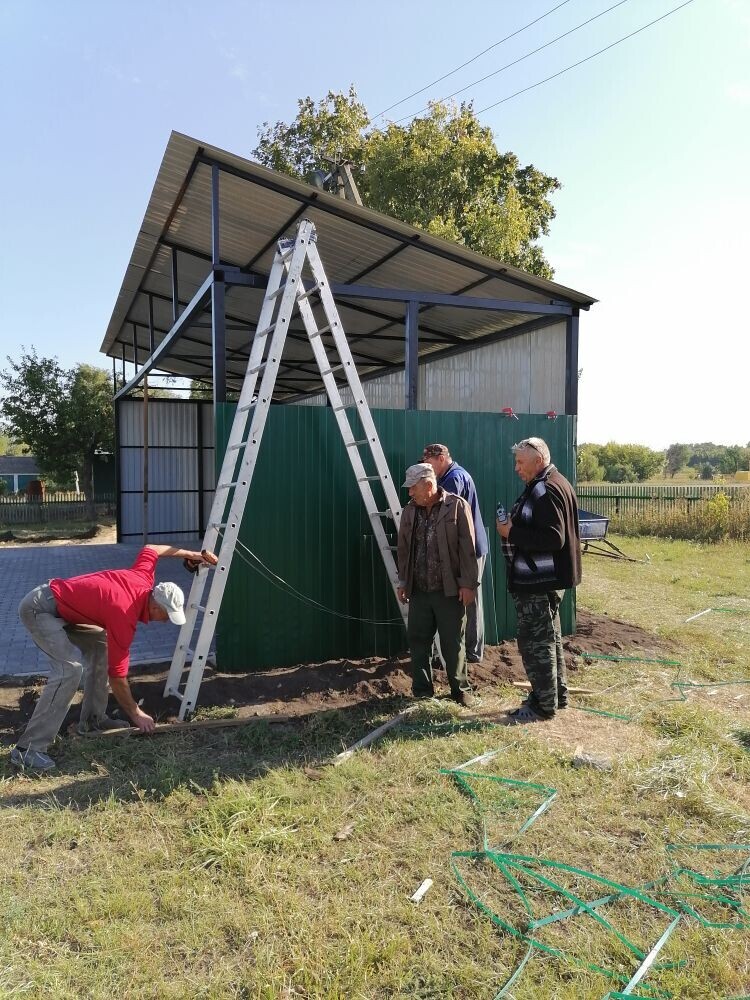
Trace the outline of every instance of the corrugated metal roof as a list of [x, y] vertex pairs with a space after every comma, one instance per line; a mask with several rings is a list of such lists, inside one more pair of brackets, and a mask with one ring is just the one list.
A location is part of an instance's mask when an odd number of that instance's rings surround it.
[[39, 473], [39, 469], [35, 456], [22, 456], [0, 455], [0, 474], [5, 475], [35, 475]]
[[[540, 278], [425, 233], [382, 214], [341, 199], [228, 152], [175, 132], [170, 137], [101, 349], [110, 356], [143, 363], [149, 355], [149, 294], [153, 302], [156, 346], [172, 327], [172, 250], [177, 250], [181, 308], [188, 303], [209, 273], [211, 256], [211, 164], [220, 166], [220, 246], [222, 263], [267, 276], [279, 234], [293, 235], [299, 217], [311, 218], [318, 230], [318, 245], [330, 282], [477, 296], [547, 304], [552, 301], [586, 309], [597, 300], [569, 288]], [[385, 371], [404, 362], [403, 303], [388, 301], [338, 298], [337, 303], [361, 376]], [[465, 342], [468, 349], [481, 339], [535, 320], [537, 313], [458, 309], [441, 305], [424, 307], [420, 313], [420, 356]], [[262, 302], [263, 290], [234, 286], [227, 292], [227, 375], [230, 385], [243, 377], [251, 339]], [[211, 378], [211, 319], [208, 310], [199, 324], [193, 325], [159, 364], [160, 369], [189, 378]], [[275, 397], [278, 401], [322, 388], [299, 316], [290, 329], [298, 335], [288, 343], [283, 357], [296, 367], [282, 367]], [[135, 358], [133, 346], [134, 329], [138, 341]]]

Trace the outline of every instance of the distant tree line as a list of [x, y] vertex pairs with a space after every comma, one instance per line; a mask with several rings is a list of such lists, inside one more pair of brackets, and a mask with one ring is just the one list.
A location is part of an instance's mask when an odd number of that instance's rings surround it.
[[750, 441], [746, 447], [736, 445], [732, 446], [716, 445], [712, 443], [692, 444], [674, 444], [664, 451], [653, 450], [643, 445], [610, 443], [605, 445], [583, 444], [578, 449], [577, 477], [580, 482], [592, 482], [631, 483], [644, 481], [661, 474], [674, 478], [679, 472], [689, 470], [695, 478], [710, 480], [717, 475], [733, 475], [737, 472], [750, 468]]
[[725, 446], [708, 442], [697, 444], [673, 444], [667, 449], [665, 459], [665, 474], [673, 478], [683, 469], [694, 469], [699, 477], [705, 480], [712, 480], [716, 474], [733, 475], [739, 471], [750, 469], [750, 442], [744, 447], [739, 445]]

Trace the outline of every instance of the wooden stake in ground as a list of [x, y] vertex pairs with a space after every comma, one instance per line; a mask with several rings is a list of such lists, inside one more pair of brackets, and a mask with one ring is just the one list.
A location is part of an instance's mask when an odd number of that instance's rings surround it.
[[[570, 687], [567, 689], [569, 694], [595, 694], [600, 693], [595, 690], [581, 687]], [[531, 684], [527, 681], [513, 681], [513, 686], [527, 690], [531, 690]]]
[[[168, 733], [176, 734], [180, 732], [220, 728], [247, 726], [264, 722], [271, 724], [282, 724], [302, 720], [305, 716], [291, 716], [270, 715], [239, 718], [198, 720], [191, 722], [186, 722], [158, 724], [150, 735], [156, 735]], [[88, 732], [81, 735], [87, 738], [110, 738], [127, 736], [144, 735], [136, 726], [118, 729]]]
[[402, 723], [408, 715], [415, 711], [419, 707], [415, 705], [410, 707], [373, 731], [339, 754], [335, 757], [333, 763], [337, 765], [349, 759], [354, 753], [357, 750], [367, 746], [389, 730]]

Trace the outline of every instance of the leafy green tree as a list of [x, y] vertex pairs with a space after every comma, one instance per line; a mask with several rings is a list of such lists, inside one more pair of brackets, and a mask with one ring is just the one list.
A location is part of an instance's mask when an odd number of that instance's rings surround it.
[[15, 456], [22, 455], [29, 450], [23, 443], [15, 440], [11, 434], [9, 428], [4, 424], [0, 423], [0, 455]]
[[33, 350], [23, 353], [17, 362], [8, 356], [9, 368], [2, 374], [6, 394], [2, 402], [2, 411], [13, 436], [26, 442], [43, 472], [59, 482], [71, 481], [79, 470], [81, 486], [90, 506], [90, 517], [94, 517], [93, 460], [96, 451], [112, 451], [114, 444], [114, 418], [112, 402], [113, 389], [111, 377], [107, 372], [87, 364], [80, 364], [70, 369], [62, 368], [56, 358], [42, 358]]
[[720, 460], [719, 465], [721, 472], [728, 475], [732, 475], [738, 471], [748, 468], [748, 458], [750, 455], [749, 449], [736, 445], [724, 447]]
[[618, 444], [614, 442], [599, 447], [598, 461], [605, 468], [605, 480], [611, 482], [634, 482], [647, 480], [661, 470], [664, 462], [664, 454], [641, 445], [633, 444]]
[[581, 482], [597, 482], [604, 480], [605, 470], [598, 462], [598, 446], [590, 444], [584, 444], [579, 447], [577, 457], [577, 479]]
[[691, 451], [691, 455], [687, 465], [700, 469], [708, 462], [713, 466], [716, 471], [719, 467], [723, 448], [710, 442], [690, 445]]
[[668, 447], [666, 454], [665, 472], [673, 478], [688, 462], [691, 452], [687, 444], [673, 444]]
[[522, 166], [514, 152], [499, 152], [491, 130], [480, 123], [469, 103], [457, 106], [433, 103], [426, 115], [404, 126], [390, 124], [382, 129], [371, 127], [367, 111], [352, 86], [347, 94], [330, 92], [317, 104], [309, 97], [299, 100], [297, 118], [291, 123], [263, 124], [254, 156], [264, 165], [292, 176], [304, 177], [314, 169], [330, 170], [330, 159], [349, 161], [365, 205], [432, 233], [547, 278], [554, 273], [535, 241], [547, 233], [556, 212], [549, 197], [561, 186], [558, 180], [529, 165]]
[[702, 480], [709, 481], [713, 479], [715, 471], [714, 466], [710, 462], [706, 462], [702, 467], [700, 471], [700, 477]]
[[209, 400], [213, 398], [213, 394], [211, 386], [209, 384], [194, 379], [190, 381], [190, 386], [189, 399], [205, 399]]

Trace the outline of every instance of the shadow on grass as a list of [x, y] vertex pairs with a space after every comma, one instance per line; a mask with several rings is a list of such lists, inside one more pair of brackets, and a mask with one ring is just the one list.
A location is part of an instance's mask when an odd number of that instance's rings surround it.
[[[200, 730], [181, 730], [175, 725], [175, 733], [162, 733], [149, 738], [137, 736], [62, 739], [50, 750], [58, 766], [53, 775], [42, 776], [20, 775], [5, 761], [0, 774], [0, 809], [33, 806], [43, 809], [70, 808], [84, 810], [99, 803], [114, 802], [160, 801], [178, 788], [202, 795], [218, 780], [252, 780], [279, 768], [321, 767], [330, 764], [338, 753], [414, 703], [407, 698], [379, 699], [349, 707], [319, 711], [284, 722], [273, 722], [273, 716], [249, 721], [248, 725]], [[412, 717], [385, 735], [388, 740], [414, 740], [444, 736], [458, 730], [483, 729], [494, 724], [493, 719], [463, 718], [449, 699], [421, 704]]]

